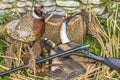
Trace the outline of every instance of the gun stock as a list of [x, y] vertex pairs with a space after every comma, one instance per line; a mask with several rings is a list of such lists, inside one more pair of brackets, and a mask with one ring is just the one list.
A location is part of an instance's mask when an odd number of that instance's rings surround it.
[[112, 58], [104, 58], [103, 64], [104, 63], [110, 67], [116, 69], [118, 71], [120, 71], [120, 59]]
[[86, 53], [85, 51], [83, 56], [89, 58], [96, 60], [114, 69], [118, 71], [120, 71], [120, 59], [116, 58], [104, 58], [95, 54], [91, 52]]

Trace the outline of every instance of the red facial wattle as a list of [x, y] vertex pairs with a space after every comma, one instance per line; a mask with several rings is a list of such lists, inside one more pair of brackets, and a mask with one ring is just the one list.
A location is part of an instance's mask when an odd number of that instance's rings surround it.
[[37, 13], [40, 13], [41, 11], [41, 7], [40, 6], [36, 6], [35, 9]]

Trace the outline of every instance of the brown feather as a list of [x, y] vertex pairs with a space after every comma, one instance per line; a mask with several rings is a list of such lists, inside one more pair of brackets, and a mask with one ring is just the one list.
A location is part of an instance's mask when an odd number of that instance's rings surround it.
[[33, 24], [32, 30], [36, 37], [41, 37], [45, 31], [45, 25], [44, 18], [40, 19], [34, 19]]

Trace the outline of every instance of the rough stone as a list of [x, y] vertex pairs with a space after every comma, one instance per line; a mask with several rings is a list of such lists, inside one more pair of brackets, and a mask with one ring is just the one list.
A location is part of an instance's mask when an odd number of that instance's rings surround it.
[[30, 11], [32, 10], [32, 8], [27, 6], [25, 9], [25, 10]]
[[77, 1], [65, 1], [57, 0], [56, 2], [58, 6], [63, 6], [72, 7], [76, 7], [80, 6], [80, 3]]
[[20, 2], [17, 2], [17, 6], [19, 7], [23, 7], [26, 6], [26, 3], [22, 1], [18, 1]]
[[[99, 4], [104, 3], [99, 1], [101, 0], [80, 0], [80, 1], [79, 3], [79, 0], [36, 0], [36, 3], [39, 3], [43, 5], [44, 6], [43, 10], [46, 12], [52, 12], [52, 13], [54, 12], [55, 14], [59, 14], [63, 15], [67, 13], [81, 12], [80, 11], [82, 10], [80, 9], [85, 9], [87, 4], [88, 4], [87, 1], [92, 5], [88, 6], [91, 7], [93, 10], [97, 15], [101, 15], [104, 11], [104, 10], [105, 9], [100, 7], [99, 9]], [[20, 13], [23, 13], [27, 11], [30, 11], [32, 6], [32, 0], [1, 0], [0, 3], [0, 10], [11, 10], [15, 11], [15, 9], [12, 9], [14, 4], [18, 5], [16, 7]], [[82, 7], [80, 2], [84, 3], [86, 3], [82, 5]], [[112, 8], [114, 8], [114, 5], [111, 5]], [[98, 7], [95, 6], [98, 5]]]
[[120, 13], [118, 13], [118, 17], [120, 17]]
[[28, 1], [26, 0], [19, 0], [22, 1]]
[[5, 9], [12, 8], [12, 5], [10, 4], [5, 4], [1, 3], [0, 5], [0, 9]]
[[53, 11], [48, 13], [52, 14], [56, 14], [61, 15], [67, 15], [65, 14], [67, 13], [63, 12], [59, 11], [61, 12]]
[[26, 5], [31, 6], [32, 6], [32, 2], [28, 1], [26, 1]]
[[0, 10], [0, 15], [5, 14], [3, 13], [10, 11], [8, 10]]
[[56, 5], [56, 4], [54, 0], [45, 0], [43, 3], [42, 1], [42, 5], [45, 6], [52, 6]]
[[45, 11], [47, 11], [47, 12], [56, 10], [56, 6], [52, 6], [50, 7], [44, 7]]
[[77, 13], [81, 12], [81, 10], [77, 8], [77, 9], [72, 10], [68, 10], [64, 9], [65, 12], [70, 13]]
[[[23, 8], [17, 8], [17, 9], [20, 13], [25, 13], [27, 11]], [[15, 12], [16, 10], [16, 9], [12, 9], [11, 11]]]
[[95, 4], [99, 4], [103, 3], [99, 1], [101, 0], [80, 0], [85, 4], [89, 4], [87, 3]]
[[63, 10], [63, 7], [56, 7], [56, 11], [60, 12], [61, 11]]
[[75, 10], [77, 8], [73, 7], [74, 8], [67, 7], [62, 7], [66, 10]]
[[108, 18], [108, 17], [110, 13], [106, 13], [101, 16], [103, 18]]
[[105, 8], [104, 7], [98, 8], [100, 7], [96, 7], [92, 9], [94, 10], [93, 11], [98, 15], [102, 15], [102, 13], [103, 13]]
[[38, 1], [47, 1], [45, 0], [35, 0]]
[[15, 2], [17, 0], [3, 0], [3, 2]]

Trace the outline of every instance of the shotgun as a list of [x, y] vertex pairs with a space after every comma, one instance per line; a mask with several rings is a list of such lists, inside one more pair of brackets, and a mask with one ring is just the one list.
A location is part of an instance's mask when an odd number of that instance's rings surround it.
[[[69, 55], [72, 54], [73, 52], [80, 51], [84, 52], [81, 54], [81, 52], [79, 54], [79, 52], [74, 55], [76, 55], [81, 56], [82, 54], [82, 56], [96, 60], [112, 68], [120, 72], [120, 59], [116, 58], [104, 58], [93, 53], [86, 50], [85, 49], [89, 46], [87, 45], [82, 45], [84, 46], [80, 46], [67, 50], [62, 52], [58, 54], [57, 53], [48, 57], [46, 57], [37, 61], [36, 60], [36, 64], [43, 62], [47, 60], [50, 60], [54, 58], [66, 55], [68, 56], [69, 53]], [[14, 72], [28, 67], [28, 64], [27, 64], [20, 66], [9, 70], [4, 72], [1, 72], [0, 75], [1, 76]]]
[[[120, 59], [116, 58], [106, 58], [99, 56], [92, 52], [88, 52], [90, 51], [86, 48], [83, 49], [78, 51], [80, 51], [80, 52], [71, 53], [78, 56], [88, 57], [87, 58], [93, 59], [102, 63], [120, 72]], [[52, 41], [48, 39], [46, 42], [46, 44], [52, 47], [53, 49], [53, 46], [55, 50], [56, 48], [59, 52], [60, 50], [58, 49], [60, 49], [57, 45], [56, 47], [53, 41], [52, 43]], [[66, 53], [65, 57], [67, 55]], [[77, 51], [79, 50], [75, 50]], [[64, 56], [64, 55], [63, 54], [63, 56]]]
[[[36, 64], [49, 60], [50, 60], [54, 58], [59, 57], [65, 55], [67, 55], [73, 52], [78, 51], [84, 49], [88, 47], [88, 45], [82, 45], [84, 46], [79, 46], [68, 50], [64, 51], [61, 53], [57, 54], [57, 53], [48, 57], [46, 57], [36, 61]], [[26, 64], [15, 68], [13, 68], [7, 71], [3, 72], [0, 73], [0, 77], [1, 76], [14, 72], [28, 67], [28, 64]]]

